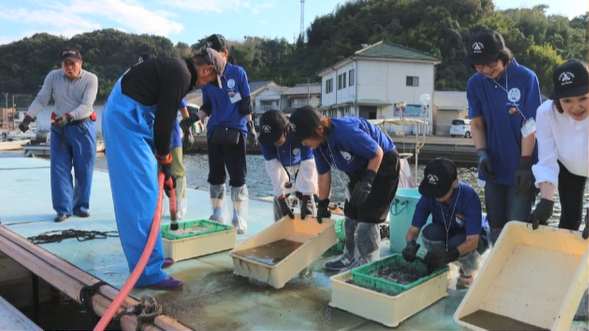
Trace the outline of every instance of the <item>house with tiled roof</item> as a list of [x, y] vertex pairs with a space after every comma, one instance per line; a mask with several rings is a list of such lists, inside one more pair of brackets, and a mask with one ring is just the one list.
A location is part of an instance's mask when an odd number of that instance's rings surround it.
[[[432, 109], [433, 105], [434, 85], [434, 67], [442, 61], [431, 55], [397, 44], [381, 41], [372, 45], [367, 46], [348, 57], [319, 72], [322, 82], [321, 105], [320, 109], [324, 115], [332, 117], [357, 116], [369, 119], [381, 119], [399, 117], [399, 109], [395, 104], [406, 104], [404, 116], [422, 118], [424, 113], [420, 97], [423, 93], [432, 96], [428, 106], [428, 110]], [[427, 118], [430, 134], [433, 121], [432, 111], [428, 111]]]

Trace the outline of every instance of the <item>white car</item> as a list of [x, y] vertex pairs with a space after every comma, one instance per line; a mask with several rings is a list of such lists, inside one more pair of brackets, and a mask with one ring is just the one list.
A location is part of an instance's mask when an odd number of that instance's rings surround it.
[[461, 136], [467, 138], [471, 138], [471, 120], [469, 119], [453, 119], [451, 125], [452, 123], [450, 130], [450, 135], [453, 137], [457, 136]]

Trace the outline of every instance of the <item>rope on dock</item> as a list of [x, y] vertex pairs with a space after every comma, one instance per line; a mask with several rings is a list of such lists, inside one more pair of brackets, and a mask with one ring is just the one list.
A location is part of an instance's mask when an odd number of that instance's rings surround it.
[[119, 237], [118, 231], [89, 231], [81, 230], [67, 229], [65, 230], [57, 230], [45, 232], [35, 236], [30, 237], [26, 238], [34, 244], [42, 244], [49, 243], [60, 242], [66, 239], [75, 238], [80, 242], [89, 240], [98, 239], [105, 239], [109, 237]]

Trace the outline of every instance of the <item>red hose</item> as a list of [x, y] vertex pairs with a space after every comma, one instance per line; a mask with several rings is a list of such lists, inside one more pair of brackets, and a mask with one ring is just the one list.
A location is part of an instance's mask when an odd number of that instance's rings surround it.
[[161, 213], [163, 197], [164, 174], [159, 171], [158, 178], [158, 185], [159, 187], [156, 208], [147, 243], [141, 256], [137, 264], [128, 279], [94, 329], [94, 331], [103, 331], [111, 320], [114, 315], [118, 310], [124, 300], [133, 288], [144, 269], [154, 248], [157, 237], [160, 231]]

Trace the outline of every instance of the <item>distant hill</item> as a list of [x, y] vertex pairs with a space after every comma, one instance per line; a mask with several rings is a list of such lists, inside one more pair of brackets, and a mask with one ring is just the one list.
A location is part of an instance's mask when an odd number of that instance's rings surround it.
[[[440, 90], [464, 90], [468, 79], [474, 71], [460, 63], [466, 53], [467, 41], [473, 33], [482, 29], [495, 29], [501, 33], [520, 64], [527, 66], [538, 74], [542, 92], [548, 94], [552, 88], [551, 71], [565, 60], [574, 58], [588, 60], [588, 17], [587, 12], [569, 21], [568, 17], [545, 15], [546, 6], [536, 6], [532, 8], [495, 11], [492, 0], [358, 0], [341, 5], [332, 13], [316, 18], [306, 32], [306, 42], [301, 39], [293, 44], [284, 39], [264, 39], [249, 36], [242, 43], [230, 42], [230, 53], [247, 72], [250, 81], [274, 80], [277, 84], [289, 86], [309, 80], [318, 81], [316, 72], [352, 54], [364, 45], [383, 40], [407, 46], [442, 59], [442, 63], [436, 67], [435, 89]], [[85, 69], [97, 74], [99, 78], [98, 100], [105, 100], [116, 81], [125, 70], [136, 62], [139, 54], [150, 52], [160, 56], [183, 57], [204, 46], [204, 39], [191, 46], [185, 43], [172, 44], [169, 39], [157, 36], [129, 34], [113, 29], [105, 29], [77, 35], [69, 39], [42, 33], [0, 47], [0, 92], [37, 94], [47, 72], [59, 66], [57, 55], [65, 47], [76, 47], [82, 52]]]

